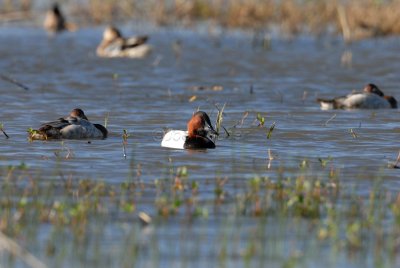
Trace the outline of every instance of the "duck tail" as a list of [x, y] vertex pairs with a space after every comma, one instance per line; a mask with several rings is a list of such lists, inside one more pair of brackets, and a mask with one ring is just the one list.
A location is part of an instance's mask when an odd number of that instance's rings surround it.
[[336, 105], [336, 103], [335, 99], [327, 99], [317, 98], [316, 101], [320, 103], [321, 107], [321, 109], [335, 109]]

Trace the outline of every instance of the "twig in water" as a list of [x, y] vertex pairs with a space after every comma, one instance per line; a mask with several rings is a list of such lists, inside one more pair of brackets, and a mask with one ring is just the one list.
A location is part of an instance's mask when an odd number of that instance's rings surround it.
[[3, 124], [1, 122], [0, 125], [0, 131], [4, 134], [7, 139], [9, 139], [9, 137], [6, 132], [5, 132], [3, 128]]
[[182, 44], [180, 40], [175, 40], [177, 41], [173, 42], [172, 47], [175, 57], [176, 60], [179, 60], [181, 58], [182, 50]]
[[267, 135], [267, 139], [270, 139], [273, 131], [275, 127], [276, 123], [274, 121], [273, 123], [270, 127]]
[[302, 98], [302, 102], [304, 103], [307, 97], [308, 93], [309, 92], [305, 91], [304, 90]]
[[389, 168], [400, 169], [400, 165], [399, 167], [398, 165], [400, 161], [400, 150], [396, 160], [394, 164], [388, 164], [388, 166]]
[[163, 56], [159, 55], [158, 54], [152, 64], [154, 66], [152, 67], [157, 67], [159, 65], [163, 58]]
[[126, 160], [127, 155], [126, 154], [127, 139], [129, 136], [129, 135], [127, 131], [127, 129], [126, 131], [124, 128], [122, 137], [123, 141], [123, 155]]
[[238, 124], [233, 127], [235, 127], [239, 126], [240, 127], [244, 124], [244, 120], [246, 119], [249, 114], [249, 112], [245, 112], [241, 120], [239, 121], [241, 122], [236, 123]]
[[0, 74], [0, 78], [6, 81], [16, 85], [24, 89], [25, 90], [30, 90], [28, 89], [30, 88], [25, 85], [19, 82], [12, 78], [2, 74]]
[[352, 65], [352, 52], [350, 50], [346, 50], [342, 53], [341, 60], [341, 65], [345, 67], [351, 67]]
[[395, 164], [397, 167], [397, 165], [400, 161], [400, 151], [396, 160]]
[[353, 129], [350, 129], [350, 133], [352, 134], [353, 138], [358, 138], [358, 136]]
[[107, 128], [109, 116], [109, 112], [108, 111], [104, 120], [104, 127]]
[[224, 130], [228, 138], [229, 136], [230, 138], [230, 134], [224, 126], [221, 126]]
[[72, 159], [74, 155], [71, 149], [67, 147], [66, 146], [67, 152], [67, 156], [66, 154], [65, 159]]
[[327, 126], [330, 121], [332, 121], [335, 117], [336, 119], [336, 114], [333, 115], [333, 116], [326, 121], [324, 125]]
[[279, 97], [280, 103], [283, 103], [284, 99], [284, 97], [283, 93], [279, 91], [275, 91], [275, 94]]
[[272, 160], [274, 160], [274, 158], [272, 154], [270, 149], [268, 149], [268, 164], [267, 168], [270, 169], [271, 167]]
[[33, 268], [43, 268], [47, 267], [46, 265], [33, 255], [24, 249], [20, 246], [13, 240], [0, 231], [0, 250], [5, 250], [9, 252], [13, 255], [22, 259], [22, 261], [26, 263], [29, 266]]

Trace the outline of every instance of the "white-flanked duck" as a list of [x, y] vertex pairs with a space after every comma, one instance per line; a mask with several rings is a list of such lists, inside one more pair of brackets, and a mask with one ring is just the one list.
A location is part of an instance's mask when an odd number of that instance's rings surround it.
[[150, 45], [146, 44], [149, 36], [141, 36], [126, 38], [123, 37], [120, 31], [116, 28], [112, 26], [108, 26], [104, 31], [103, 35], [103, 39], [97, 48], [96, 52], [99, 57], [123, 57], [138, 58], [142, 58], [146, 56], [150, 53], [152, 49]]
[[397, 109], [397, 103], [396, 99], [392, 96], [387, 96], [374, 84], [367, 84], [364, 88], [362, 92], [357, 92], [349, 94], [345, 96], [339, 97], [332, 99], [324, 99], [318, 98], [317, 101], [321, 104], [321, 109], [325, 110], [334, 109], [375, 109], [390, 108]]
[[215, 144], [213, 140], [212, 141], [212, 136], [219, 135], [214, 129], [211, 124], [209, 116], [203, 111], [197, 111], [187, 123], [187, 131], [177, 130], [170, 130], [165, 134], [161, 143], [161, 146], [170, 148], [179, 149], [211, 149], [215, 148]]
[[45, 123], [37, 130], [31, 130], [29, 135], [32, 140], [64, 139], [103, 139], [107, 138], [108, 133], [107, 129], [103, 126], [99, 124], [94, 124], [90, 122], [82, 110], [78, 108], [76, 108], [71, 111], [70, 115], [64, 118], [60, 118], [55, 121]]

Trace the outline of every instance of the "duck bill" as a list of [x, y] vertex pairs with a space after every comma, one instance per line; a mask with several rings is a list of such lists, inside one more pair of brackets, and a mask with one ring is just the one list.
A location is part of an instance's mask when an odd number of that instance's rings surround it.
[[216, 132], [212, 126], [207, 124], [206, 128], [205, 128], [208, 133], [214, 135], [219, 136], [219, 133], [217, 131]]

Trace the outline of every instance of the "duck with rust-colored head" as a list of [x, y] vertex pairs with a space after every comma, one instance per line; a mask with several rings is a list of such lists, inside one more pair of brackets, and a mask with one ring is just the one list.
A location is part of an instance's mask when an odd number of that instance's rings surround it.
[[211, 149], [215, 148], [215, 144], [211, 137], [218, 134], [214, 129], [211, 124], [209, 116], [203, 111], [197, 111], [187, 123], [187, 131], [177, 130], [171, 130], [166, 133], [163, 138], [161, 145], [163, 147], [178, 149]]
[[103, 126], [99, 124], [94, 124], [90, 122], [84, 113], [82, 109], [76, 108], [71, 111], [70, 115], [64, 118], [59, 118], [58, 120], [42, 124], [38, 130], [31, 130], [29, 134], [30, 139], [35, 140], [63, 139], [103, 139], [107, 138], [108, 133], [107, 129]]
[[345, 96], [339, 97], [332, 99], [324, 99], [318, 98], [317, 101], [321, 104], [321, 109], [325, 110], [334, 109], [375, 109], [390, 108], [397, 109], [397, 100], [392, 96], [387, 96], [374, 84], [370, 83], [365, 86], [361, 92], [351, 93]]
[[148, 36], [141, 36], [126, 38], [123, 37], [120, 31], [116, 28], [112, 26], [108, 26], [104, 31], [103, 35], [103, 39], [97, 48], [96, 52], [99, 57], [121, 57], [138, 58], [142, 58], [146, 56], [151, 52], [152, 48], [147, 44]]

